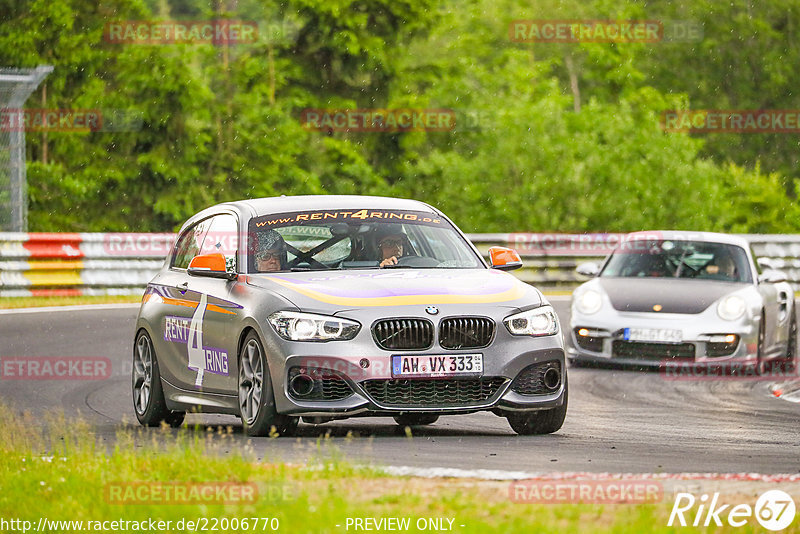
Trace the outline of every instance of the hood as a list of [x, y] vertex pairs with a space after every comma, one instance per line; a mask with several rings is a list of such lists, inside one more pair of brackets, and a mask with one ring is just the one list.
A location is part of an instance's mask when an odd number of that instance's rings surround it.
[[595, 279], [608, 296], [614, 308], [619, 311], [638, 312], [654, 312], [653, 305], [661, 305], [660, 313], [698, 314], [727, 294], [740, 289], [748, 284], [703, 280], [664, 278], [601, 278]]
[[450, 269], [444, 270], [422, 269], [396, 269], [388, 270], [298, 272], [248, 275], [248, 284], [265, 288], [280, 294], [294, 303], [301, 309], [317, 309], [338, 310], [383, 306], [466, 304], [484, 305], [495, 304], [510, 308], [542, 304], [541, 294], [531, 286], [520, 281], [510, 274], [490, 269]]

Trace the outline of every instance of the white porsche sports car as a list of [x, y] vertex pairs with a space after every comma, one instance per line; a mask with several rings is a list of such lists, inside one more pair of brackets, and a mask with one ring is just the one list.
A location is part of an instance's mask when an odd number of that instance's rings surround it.
[[594, 277], [573, 292], [570, 329], [566, 334], [568, 359], [573, 363], [594, 362], [663, 366], [666, 362], [723, 363], [742, 365], [763, 372], [778, 361], [793, 367], [796, 353], [797, 335], [794, 294], [783, 273], [769, 268], [769, 261], [757, 263], [746, 239], [726, 234], [671, 232], [639, 232], [628, 235], [602, 264], [590, 263], [580, 265], [577, 272]]

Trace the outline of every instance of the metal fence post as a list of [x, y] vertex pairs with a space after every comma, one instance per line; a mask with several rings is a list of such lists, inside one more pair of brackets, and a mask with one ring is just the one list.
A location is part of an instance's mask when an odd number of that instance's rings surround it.
[[44, 78], [53, 70], [53, 66], [40, 66], [33, 69], [0, 68], [0, 231], [27, 232], [27, 212], [28, 202], [26, 172], [25, 132], [22, 119], [22, 109], [28, 97], [39, 85]]

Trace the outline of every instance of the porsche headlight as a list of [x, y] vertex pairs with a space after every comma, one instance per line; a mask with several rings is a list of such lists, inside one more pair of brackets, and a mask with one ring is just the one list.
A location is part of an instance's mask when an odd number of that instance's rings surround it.
[[282, 338], [292, 341], [317, 341], [348, 340], [354, 338], [362, 326], [357, 322], [351, 320], [330, 316], [288, 311], [279, 311], [269, 315], [269, 321], [275, 330]]
[[601, 295], [597, 290], [589, 289], [582, 292], [575, 297], [575, 304], [578, 311], [587, 315], [595, 313], [599, 311], [602, 305], [602, 299]]
[[729, 295], [720, 300], [717, 306], [717, 312], [720, 317], [725, 320], [732, 321], [736, 320], [743, 316], [746, 310], [746, 304], [743, 298], [736, 295]]
[[544, 306], [516, 314], [506, 318], [503, 322], [512, 335], [526, 335], [535, 337], [553, 335], [559, 332], [558, 320], [556, 314], [551, 306]]

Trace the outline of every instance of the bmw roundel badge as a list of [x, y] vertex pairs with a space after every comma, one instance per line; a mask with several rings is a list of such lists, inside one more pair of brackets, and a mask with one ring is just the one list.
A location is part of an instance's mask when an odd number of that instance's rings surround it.
[[427, 313], [431, 315], [437, 315], [439, 312], [438, 308], [435, 306], [429, 306], [425, 308], [426, 313]]

